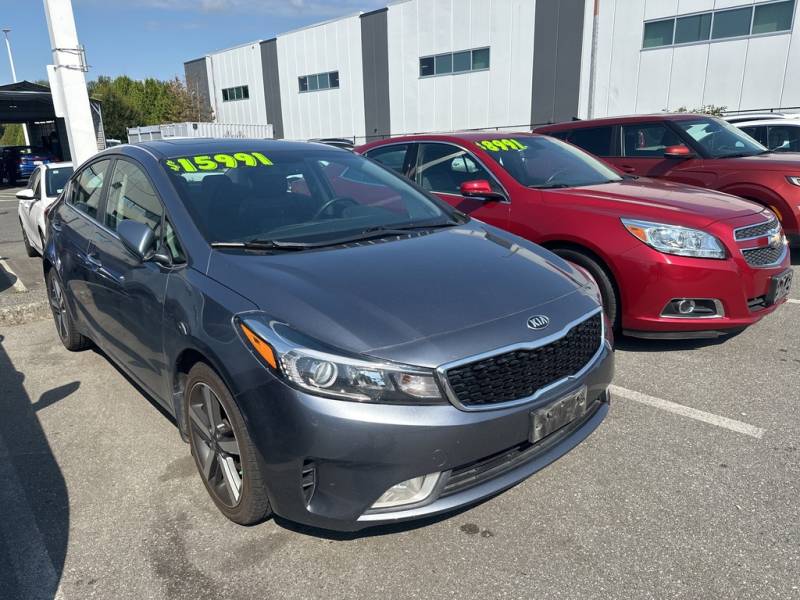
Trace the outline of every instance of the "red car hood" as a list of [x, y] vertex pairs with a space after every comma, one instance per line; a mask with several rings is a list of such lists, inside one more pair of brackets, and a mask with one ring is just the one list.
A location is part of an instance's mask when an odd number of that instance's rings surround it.
[[598, 210], [605, 210], [621, 216], [667, 222], [679, 225], [700, 226], [719, 221], [732, 219], [761, 212], [764, 208], [755, 203], [727, 194], [708, 189], [646, 178], [637, 178], [591, 186], [549, 190], [543, 190], [546, 201], [563, 202], [569, 197], [584, 205], [591, 204]]

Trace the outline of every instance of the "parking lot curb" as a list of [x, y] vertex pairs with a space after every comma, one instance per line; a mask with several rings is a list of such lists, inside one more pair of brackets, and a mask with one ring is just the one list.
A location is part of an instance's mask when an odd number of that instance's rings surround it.
[[0, 308], [0, 327], [18, 325], [46, 319], [50, 317], [50, 312], [47, 300]]

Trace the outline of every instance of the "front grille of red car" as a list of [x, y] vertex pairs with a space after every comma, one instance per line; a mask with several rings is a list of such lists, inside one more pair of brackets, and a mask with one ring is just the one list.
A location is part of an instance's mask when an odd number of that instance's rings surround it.
[[585, 367], [597, 352], [602, 342], [602, 313], [597, 313], [573, 327], [562, 337], [548, 344], [530, 349], [517, 349], [448, 369], [446, 375], [449, 386], [456, 400], [464, 406], [482, 406], [500, 404], [530, 397], [540, 389], [578, 372]]
[[758, 248], [746, 249], [742, 250], [745, 260], [752, 266], [761, 267], [775, 264], [780, 261], [785, 251], [785, 246], [781, 244], [777, 247], [773, 246], [767, 246]]
[[779, 225], [777, 219], [773, 218], [769, 220], [755, 225], [743, 227], [735, 230], [735, 238], [737, 241], [751, 239], [758, 237], [772, 235]]

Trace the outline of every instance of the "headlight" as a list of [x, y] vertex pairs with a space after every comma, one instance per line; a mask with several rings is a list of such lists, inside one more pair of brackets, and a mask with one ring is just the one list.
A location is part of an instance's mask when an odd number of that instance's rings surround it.
[[800, 186], [800, 176], [787, 176], [787, 180], [792, 184], [796, 186]]
[[726, 257], [725, 249], [717, 238], [705, 232], [700, 230], [671, 225], [645, 221], [633, 220], [622, 218], [622, 223], [628, 231], [643, 242], [660, 252], [683, 256], [722, 259]]
[[235, 318], [235, 325], [241, 337], [256, 357], [277, 375], [293, 386], [317, 395], [354, 401], [402, 404], [439, 404], [445, 402], [432, 370], [374, 360], [336, 351], [293, 330], [285, 324], [272, 321], [260, 313], [248, 313]]

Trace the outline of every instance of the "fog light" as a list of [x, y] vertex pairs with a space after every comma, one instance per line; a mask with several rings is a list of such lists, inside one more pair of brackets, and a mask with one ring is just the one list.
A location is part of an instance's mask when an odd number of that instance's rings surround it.
[[371, 509], [383, 509], [422, 502], [429, 497], [435, 488], [440, 476], [439, 472], [411, 479], [395, 485], [390, 488], [372, 505]]
[[686, 299], [679, 301], [677, 305], [678, 311], [681, 314], [687, 315], [692, 313], [695, 309], [696, 305], [695, 300]]
[[660, 316], [667, 317], [704, 318], [723, 317], [725, 313], [721, 302], [717, 299], [681, 298], [676, 298], [667, 303]]

